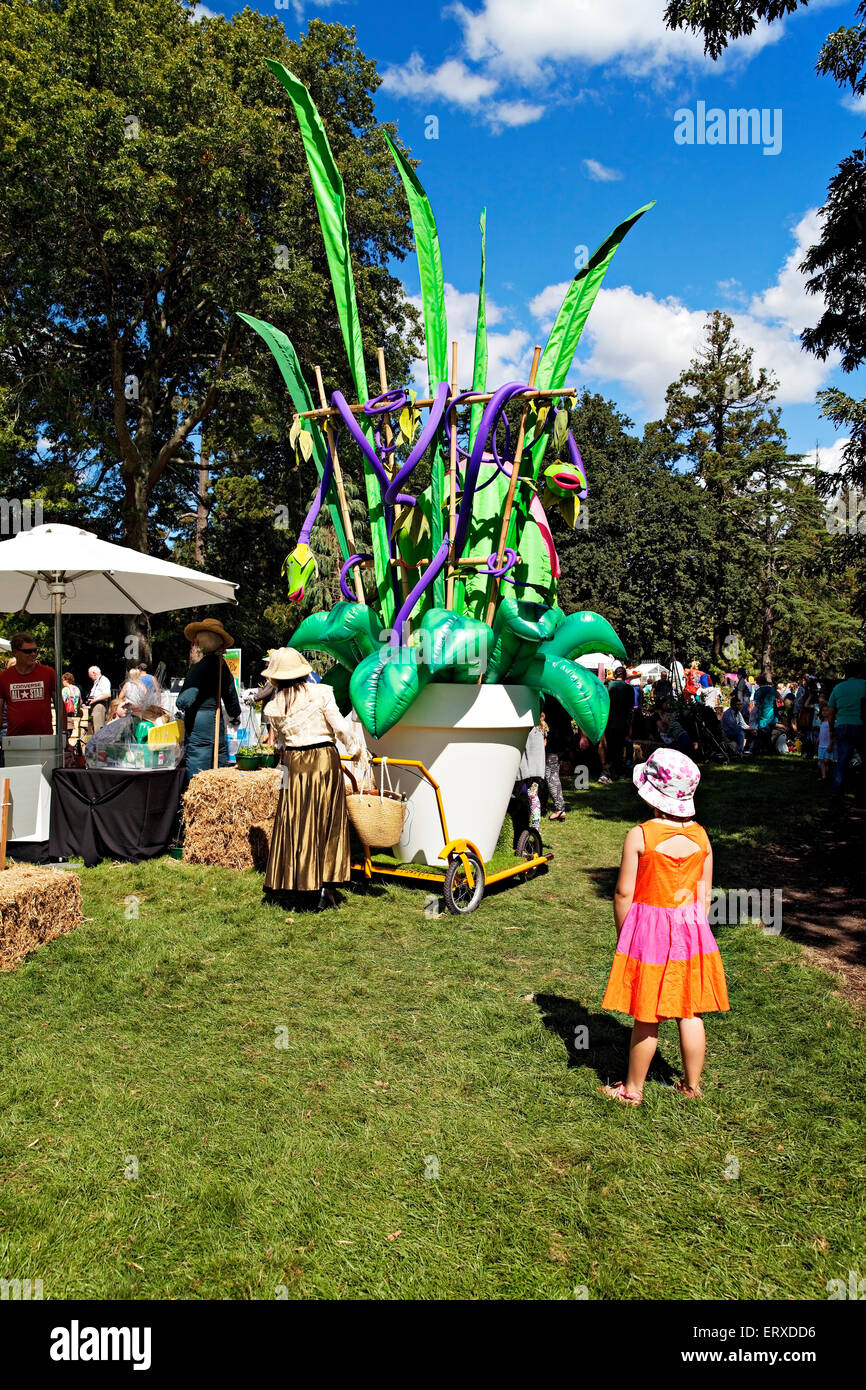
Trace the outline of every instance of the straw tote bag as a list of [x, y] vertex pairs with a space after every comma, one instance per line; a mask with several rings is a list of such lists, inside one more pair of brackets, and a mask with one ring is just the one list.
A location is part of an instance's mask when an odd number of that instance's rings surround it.
[[380, 765], [380, 784], [378, 789], [374, 785], [358, 790], [354, 775], [344, 766], [344, 770], [352, 782], [353, 790], [346, 795], [348, 817], [359, 838], [367, 848], [390, 848], [399, 843], [402, 834], [406, 808], [405, 798], [393, 790], [387, 764], [387, 758], [382, 758]]

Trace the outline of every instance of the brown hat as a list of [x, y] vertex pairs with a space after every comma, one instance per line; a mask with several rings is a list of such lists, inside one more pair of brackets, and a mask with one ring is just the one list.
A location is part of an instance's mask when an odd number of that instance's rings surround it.
[[184, 629], [184, 637], [191, 642], [195, 641], [201, 631], [210, 632], [218, 636], [226, 647], [234, 647], [234, 638], [228, 633], [219, 620], [210, 618], [190, 623]]

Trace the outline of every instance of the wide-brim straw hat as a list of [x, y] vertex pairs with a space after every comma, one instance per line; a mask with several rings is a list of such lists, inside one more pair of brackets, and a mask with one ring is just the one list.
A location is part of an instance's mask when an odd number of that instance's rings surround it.
[[307, 677], [312, 671], [312, 667], [295, 648], [288, 647], [274, 649], [270, 654], [269, 659], [263, 669], [262, 674], [272, 680], [293, 680]]
[[701, 778], [700, 770], [692, 759], [675, 749], [662, 748], [654, 751], [646, 761], [633, 768], [633, 781], [638, 793], [648, 804], [661, 811], [675, 816], [690, 817], [695, 813], [693, 797]]
[[188, 624], [184, 629], [184, 636], [190, 642], [195, 642], [200, 632], [210, 632], [219, 637], [225, 647], [231, 647], [235, 646], [234, 639], [226, 630], [220, 621], [214, 618], [207, 618]]

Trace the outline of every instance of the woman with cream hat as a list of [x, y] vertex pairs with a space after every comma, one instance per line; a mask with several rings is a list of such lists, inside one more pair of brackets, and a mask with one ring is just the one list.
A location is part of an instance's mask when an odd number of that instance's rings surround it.
[[349, 836], [344, 783], [337, 742], [351, 755], [360, 751], [364, 743], [358, 724], [340, 714], [331, 686], [308, 680], [313, 670], [300, 653], [289, 647], [274, 650], [262, 675], [274, 685], [276, 694], [264, 709], [281, 752], [285, 772], [275, 818], [265, 882], [266, 890], [315, 896], [315, 906], [320, 910], [336, 903], [330, 886], [348, 881], [350, 874]]
[[192, 647], [190, 667], [177, 698], [177, 707], [184, 717], [187, 778], [214, 766], [215, 744], [218, 767], [228, 767], [228, 750], [224, 726], [217, 731], [216, 723], [223, 703], [230, 718], [236, 721], [240, 716], [240, 704], [233, 677], [223, 657], [226, 648], [234, 646], [234, 640], [217, 619], [209, 618], [186, 625], [184, 635]]

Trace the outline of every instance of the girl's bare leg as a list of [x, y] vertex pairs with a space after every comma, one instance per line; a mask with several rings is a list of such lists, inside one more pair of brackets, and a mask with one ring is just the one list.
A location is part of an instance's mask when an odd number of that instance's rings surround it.
[[698, 1090], [705, 1059], [706, 1043], [704, 1023], [701, 1017], [677, 1020], [678, 1025], [680, 1046], [686, 1085], [693, 1090]]
[[642, 1095], [648, 1071], [657, 1047], [658, 1031], [658, 1024], [635, 1020], [631, 1036], [628, 1072], [625, 1083], [625, 1089], [631, 1093]]

